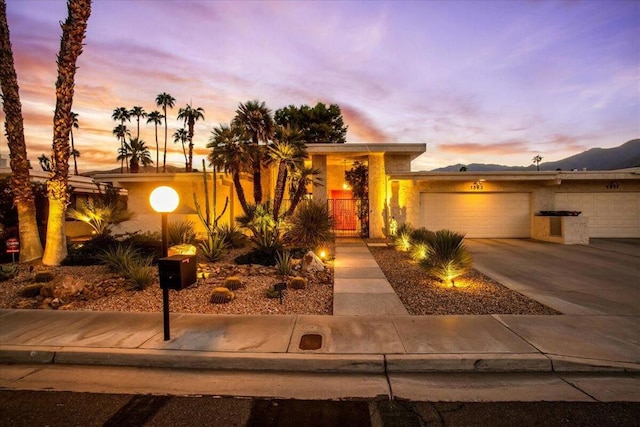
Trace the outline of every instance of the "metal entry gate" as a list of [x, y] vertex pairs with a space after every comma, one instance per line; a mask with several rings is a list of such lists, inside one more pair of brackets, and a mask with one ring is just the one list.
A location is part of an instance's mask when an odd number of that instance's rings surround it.
[[333, 221], [333, 232], [336, 237], [360, 237], [369, 238], [369, 232], [368, 199], [328, 199], [328, 209]]

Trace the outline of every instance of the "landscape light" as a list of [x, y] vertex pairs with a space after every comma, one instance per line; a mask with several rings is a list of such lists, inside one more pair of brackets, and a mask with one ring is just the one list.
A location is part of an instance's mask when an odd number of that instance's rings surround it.
[[154, 189], [151, 194], [149, 198], [150, 203], [152, 207], [156, 212], [161, 213], [169, 213], [174, 211], [177, 207], [179, 203], [179, 197], [177, 192], [172, 188], [168, 186], [161, 186]]

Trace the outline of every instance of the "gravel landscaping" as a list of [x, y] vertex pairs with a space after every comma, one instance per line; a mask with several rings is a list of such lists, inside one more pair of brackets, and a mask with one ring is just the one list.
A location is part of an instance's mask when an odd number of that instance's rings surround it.
[[[234, 250], [219, 262], [198, 264], [202, 276], [196, 285], [180, 291], [170, 291], [170, 311], [176, 313], [228, 314], [308, 314], [331, 315], [333, 302], [333, 261], [328, 261], [325, 272], [307, 273], [308, 286], [301, 290], [286, 289], [282, 305], [278, 299], [267, 298], [266, 292], [269, 287], [283, 279], [276, 274], [275, 268], [256, 265], [235, 265], [232, 260], [241, 252]], [[162, 292], [157, 282], [143, 290], [131, 290], [122, 278], [106, 270], [104, 266], [46, 268], [42, 266], [20, 265], [18, 275], [11, 280], [0, 283], [0, 308], [79, 310], [94, 311], [162, 312]], [[510, 289], [474, 270], [456, 281], [457, 288], [445, 288], [438, 280], [431, 277], [406, 254], [389, 247], [368, 247], [410, 315], [461, 314], [558, 314], [557, 312]], [[213, 288], [221, 285], [228, 276], [238, 276], [245, 286], [235, 291], [235, 300], [224, 304], [212, 304], [210, 298]], [[33, 283], [35, 273], [43, 270], [52, 271], [54, 278], [51, 282], [45, 283], [38, 296], [22, 296], [24, 289]]]

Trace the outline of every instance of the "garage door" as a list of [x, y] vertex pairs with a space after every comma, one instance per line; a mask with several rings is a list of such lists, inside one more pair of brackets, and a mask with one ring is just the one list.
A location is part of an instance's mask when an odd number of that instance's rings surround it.
[[476, 238], [529, 238], [531, 234], [530, 193], [421, 193], [421, 225], [431, 230], [447, 229], [466, 233], [467, 237]]
[[589, 237], [640, 238], [640, 193], [556, 193], [555, 200], [555, 210], [566, 210], [581, 211], [589, 220]]

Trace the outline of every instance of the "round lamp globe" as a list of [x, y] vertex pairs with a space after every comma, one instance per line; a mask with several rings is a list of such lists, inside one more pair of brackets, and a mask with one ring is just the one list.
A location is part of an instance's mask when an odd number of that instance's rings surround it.
[[159, 213], [169, 213], [174, 211], [177, 207], [179, 203], [179, 197], [177, 192], [172, 188], [168, 186], [161, 186], [154, 189], [151, 193], [149, 199], [151, 205], [154, 210]]

